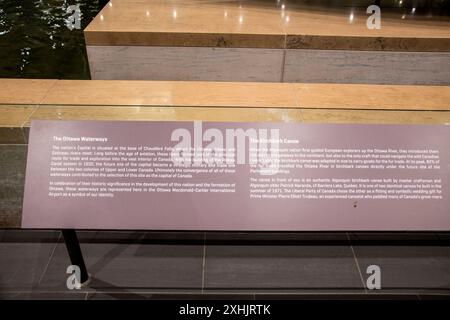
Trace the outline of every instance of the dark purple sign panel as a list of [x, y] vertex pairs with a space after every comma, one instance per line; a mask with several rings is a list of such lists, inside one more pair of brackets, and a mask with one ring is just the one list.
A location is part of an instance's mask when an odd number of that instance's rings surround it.
[[358, 125], [312, 124], [203, 122], [124, 122], [90, 121], [34, 121], [31, 127], [22, 222], [23, 228], [126, 229], [173, 230], [271, 230], [284, 231], [335, 230], [450, 230], [450, 126], [406, 125]]

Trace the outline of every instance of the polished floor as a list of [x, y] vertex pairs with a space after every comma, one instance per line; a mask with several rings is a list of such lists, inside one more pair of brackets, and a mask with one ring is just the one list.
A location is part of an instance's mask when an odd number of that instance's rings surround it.
[[[450, 37], [450, 21], [448, 15], [438, 10], [438, 6], [428, 8], [411, 2], [405, 1], [399, 4], [390, 6], [382, 4], [382, 27], [378, 29], [368, 29], [366, 25], [367, 16], [366, 9], [373, 1], [348, 2], [336, 1], [321, 2], [315, 1], [264, 0], [250, 0], [246, 1], [234, 0], [226, 1], [206, 0], [173, 0], [169, 1], [151, 0], [110, 0], [84, 31], [88, 45], [100, 45], [113, 44], [117, 45], [146, 44], [193, 46], [206, 46], [214, 35], [222, 35], [222, 40], [217, 46], [246, 47], [285, 47], [294, 48], [300, 45], [295, 38], [301, 36], [368, 37], [414, 38], [416, 43], [421, 38], [438, 39], [442, 42]], [[244, 38], [235, 37], [228, 39], [226, 35], [250, 35]], [[323, 45], [330, 45], [331, 38], [323, 38]], [[285, 43], [284, 35], [293, 36]], [[361, 38], [354, 38], [349, 41], [359, 41]], [[384, 50], [390, 45], [386, 43]]]
[[238, 1], [174, 0], [170, 1], [150, 0], [111, 0], [96, 16], [84, 30], [91, 79], [100, 80], [222, 81], [243, 82], [336, 83], [427, 85], [449, 85], [450, 73], [446, 66], [450, 65], [450, 20], [448, 15], [421, 7], [406, 1], [390, 7], [383, 3], [379, 28], [368, 27], [367, 1], [347, 2], [339, 6], [337, 1], [328, 1], [328, 6], [315, 1], [261, 0]]
[[[428, 233], [419, 234], [397, 233], [305, 233], [301, 234], [283, 233], [174, 233], [152, 232], [78, 232], [82, 248], [92, 280], [86, 288], [71, 291], [66, 288], [66, 269], [70, 263], [60, 231], [0, 230], [0, 299], [82, 299], [209, 298], [242, 299], [289, 298], [303, 299], [318, 298], [400, 298], [407, 299], [450, 298], [450, 251], [448, 234]], [[367, 275], [366, 270], [369, 265], [378, 265], [381, 270], [381, 290], [368, 290], [366, 286]]]

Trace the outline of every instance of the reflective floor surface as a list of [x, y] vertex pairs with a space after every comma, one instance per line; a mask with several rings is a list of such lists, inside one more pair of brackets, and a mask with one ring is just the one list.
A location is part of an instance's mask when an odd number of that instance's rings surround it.
[[[77, 299], [212, 298], [239, 298], [246, 299], [283, 298], [303, 299], [316, 298], [400, 298], [405, 299], [450, 298], [450, 251], [448, 234], [428, 233], [305, 233], [301, 234], [285, 233], [202, 233], [124, 232], [78, 232], [89, 273], [93, 276], [90, 284], [80, 290], [68, 290], [66, 286], [67, 277], [66, 270], [70, 263], [60, 231], [0, 230], [0, 299]], [[381, 290], [367, 290], [368, 265], [378, 265], [381, 271]]]

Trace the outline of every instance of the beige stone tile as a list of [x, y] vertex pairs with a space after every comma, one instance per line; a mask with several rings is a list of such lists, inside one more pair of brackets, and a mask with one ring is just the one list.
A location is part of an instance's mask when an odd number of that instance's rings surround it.
[[88, 81], [58, 80], [53, 89], [44, 100], [43, 104], [106, 105], [168, 105], [172, 104], [173, 96], [173, 87], [172, 83], [143, 81], [100, 81], [94, 80]]
[[36, 107], [29, 105], [0, 105], [0, 144], [21, 144], [26, 143], [25, 137], [22, 126], [26, 122], [28, 118]]
[[[368, 30], [366, 26], [367, 15], [362, 4], [356, 9], [353, 2], [335, 2], [332, 8], [328, 6], [307, 6], [297, 1], [260, 1], [254, 0], [236, 1], [174, 0], [169, 2], [151, 0], [132, 1], [114, 0], [112, 6], [106, 6], [85, 30], [87, 44], [93, 45], [134, 45], [245, 47], [284, 48], [284, 35], [287, 35], [287, 47], [292, 48], [384, 50], [437, 51], [450, 51], [450, 20], [406, 14], [402, 20], [401, 10], [383, 9], [382, 28], [378, 30]], [[349, 18], [353, 12], [353, 20]]]
[[0, 127], [7, 127], [9, 128], [14, 127], [21, 128], [24, 123], [36, 108], [36, 106], [30, 105], [0, 105]]
[[285, 58], [284, 77], [284, 82], [317, 83], [347, 83], [380, 84], [437, 85], [450, 85], [450, 52], [401, 52], [377, 51], [331, 50], [287, 49]]
[[267, 82], [280, 82], [282, 77], [282, 69], [284, 53], [282, 49], [233, 48], [193, 47], [180, 46], [176, 47], [160, 46], [87, 46], [91, 78], [101, 80], [158, 80], [175, 81], [179, 80], [198, 81], [244, 81]]
[[[85, 30], [87, 44], [97, 44], [94, 40], [100, 40], [104, 45], [104, 31], [118, 33], [110, 39], [117, 45], [142, 44], [142, 37], [146, 33], [152, 34], [148, 39], [151, 45], [213, 46], [211, 45], [240, 47], [249, 45], [246, 41], [251, 40], [252, 47], [262, 47], [279, 48], [284, 45], [283, 19], [272, 4], [269, 9], [266, 5], [255, 6], [248, 3], [190, 0], [192, 1], [146, 1], [129, 3], [113, 2], [113, 6], [106, 6], [89, 25]], [[256, 37], [249, 37], [245, 35], [256, 35]], [[169, 34], [166, 38], [161, 34]]]
[[268, 108], [252, 108], [186, 107], [117, 107], [105, 106], [101, 107], [95, 106], [41, 106], [35, 111], [25, 125], [29, 127], [32, 120], [108, 120], [139, 121], [191, 121], [195, 120], [212, 121], [243, 121], [292, 122], [302, 122], [300, 110], [292, 109]]
[[44, 98], [56, 80], [44, 79], [0, 79], [0, 104], [37, 104], [41, 103]]
[[446, 52], [450, 51], [450, 38], [424, 38], [402, 37], [380, 37], [358, 36], [314, 35], [286, 35], [286, 49], [309, 49], [332, 50], [387, 51], [393, 51], [400, 52], [404, 51], [425, 52]]
[[87, 45], [104, 46], [164, 46], [168, 47], [175, 46], [215, 47], [230, 48], [275, 48], [279, 49], [284, 48], [286, 39], [285, 34], [246, 34], [224, 33], [208, 33], [196, 35], [191, 33], [179, 32], [131, 32], [85, 31], [85, 41]]
[[398, 85], [375, 85], [343, 84], [292, 84], [296, 91], [300, 107], [305, 108], [326, 108], [331, 109], [335, 108], [358, 109], [378, 109], [423, 110], [450, 110], [450, 86], [420, 86]]
[[368, 124], [450, 124], [450, 111], [398, 111], [376, 110], [337, 110], [315, 109], [303, 109], [302, 114], [304, 122], [309, 123], [345, 123]]
[[[313, 108], [380, 109], [435, 110], [450, 110], [450, 86], [373, 85], [355, 84], [306, 84], [234, 82], [196, 82], [174, 81], [113, 81], [93, 80], [89, 81], [77, 80], [57, 80], [42, 102], [44, 104], [90, 105], [183, 106], [242, 107], [294, 108], [298, 106], [304, 108]], [[21, 112], [27, 114], [31, 105], [23, 109], [10, 109], [16, 107], [11, 105], [4, 105], [4, 111], [0, 115], [0, 123], [7, 125], [6, 121], [16, 121], [16, 116], [22, 117]], [[11, 90], [31, 91], [28, 87], [36, 86], [36, 80], [9, 81], [11, 79], [0, 79], [0, 83], [7, 83]], [[20, 103], [21, 96], [10, 97], [11, 103]]]
[[356, 8], [352, 6], [339, 8], [317, 8], [307, 9], [295, 3], [286, 5], [286, 15], [289, 15], [289, 21], [284, 28], [287, 35], [287, 48], [324, 49], [335, 49], [413, 51], [450, 51], [450, 20], [406, 14], [402, 20], [402, 10], [383, 9], [380, 29], [369, 30], [366, 25], [367, 15], [364, 8]]
[[182, 106], [237, 106], [242, 107], [293, 108], [297, 107], [297, 102], [295, 96], [295, 91], [291, 84], [275, 83], [259, 83], [243, 82], [239, 83], [233, 82], [176, 82], [173, 84], [177, 94], [174, 100], [175, 105]]
[[62, 80], [57, 82], [54, 88], [46, 97], [43, 104], [118, 105], [188, 106], [261, 107], [283, 107], [290, 108], [297, 106], [293, 87], [288, 84], [274, 83], [240, 83], [218, 82], [193, 82], [135, 81], [104, 81], [100, 80], [82, 81]]

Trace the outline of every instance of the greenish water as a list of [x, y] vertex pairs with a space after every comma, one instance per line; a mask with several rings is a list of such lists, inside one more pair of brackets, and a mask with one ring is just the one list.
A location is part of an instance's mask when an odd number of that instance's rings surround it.
[[[90, 78], [83, 33], [82, 31], [99, 11], [99, 0], [0, 0], [0, 78], [53, 78], [76, 79], [86, 79]], [[68, 5], [80, 5], [81, 15], [81, 29], [75, 29], [71, 30], [65, 25], [71, 13], [65, 12]]]

